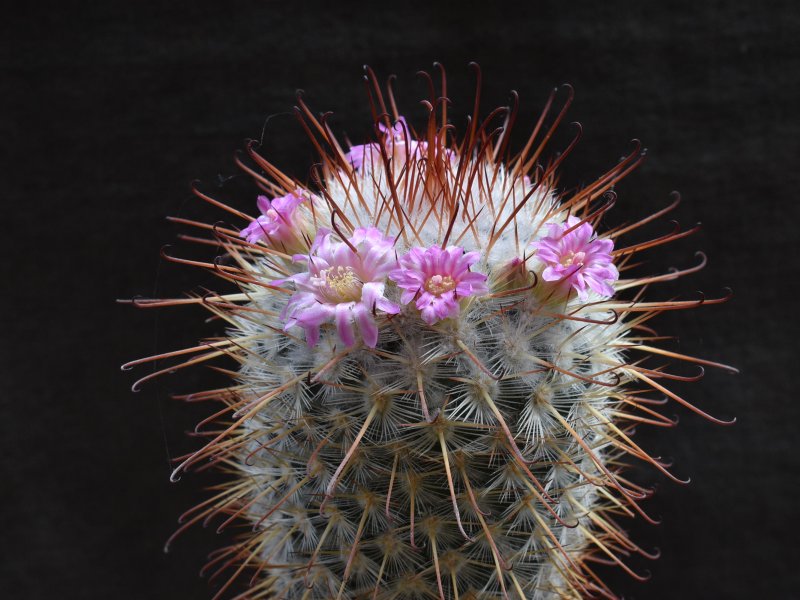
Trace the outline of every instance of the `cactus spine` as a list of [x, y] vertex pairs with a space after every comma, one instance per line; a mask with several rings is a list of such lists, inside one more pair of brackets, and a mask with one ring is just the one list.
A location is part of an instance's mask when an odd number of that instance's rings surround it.
[[389, 109], [372, 72], [367, 71], [377, 142], [344, 149], [299, 98], [298, 116], [321, 156], [312, 185], [288, 177], [248, 146], [249, 162], [241, 164], [263, 192], [255, 220], [194, 190], [245, 223], [246, 227], [204, 226], [232, 260], [226, 265], [205, 265], [240, 290], [191, 300], [138, 302], [145, 307], [197, 301], [227, 322], [227, 338], [196, 347], [187, 365], [227, 355], [239, 364], [232, 386], [193, 395], [224, 403], [207, 443], [177, 466], [176, 473], [213, 460], [231, 475], [224, 489], [186, 514], [187, 524], [217, 519], [220, 529], [242, 521], [250, 530], [212, 558], [212, 567], [232, 574], [217, 596], [222, 596], [246, 568], [253, 572], [242, 598], [327, 599], [448, 599], [614, 597], [590, 565], [595, 558], [614, 563], [639, 578], [621, 559], [630, 553], [648, 554], [630, 541], [617, 523], [618, 514], [647, 516], [639, 503], [651, 493], [620, 475], [625, 458], [637, 458], [674, 477], [629, 437], [633, 423], [674, 424], [654, 410], [647, 389], [707, 416], [658, 382], [673, 375], [637, 360], [650, 354], [715, 365], [650, 346], [647, 321], [661, 310], [689, 308], [703, 302], [642, 302], [638, 295], [622, 300], [616, 293], [679, 277], [697, 269], [632, 279], [617, 277], [638, 253], [685, 235], [681, 232], [621, 248], [618, 240], [652, 218], [597, 236], [600, 219], [615, 202], [614, 184], [639, 164], [643, 155], [639, 147], [588, 186], [568, 195], [556, 191], [556, 170], [578, 138], [555, 160], [544, 163], [543, 149], [572, 99], [571, 88], [551, 127], [541, 126], [559, 95], [555, 90], [523, 151], [510, 157], [507, 147], [516, 109], [495, 112], [479, 125], [478, 105], [463, 137], [447, 126], [446, 102], [431, 100], [427, 125], [418, 136], [398, 113], [388, 88]]

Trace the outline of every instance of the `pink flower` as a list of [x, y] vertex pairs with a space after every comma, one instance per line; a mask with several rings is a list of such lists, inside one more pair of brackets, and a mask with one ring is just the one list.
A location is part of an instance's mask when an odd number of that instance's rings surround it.
[[414, 157], [418, 159], [425, 155], [428, 145], [427, 141], [418, 141], [413, 138], [404, 116], [400, 116], [391, 129], [386, 127], [383, 123], [378, 124], [380, 131], [384, 134], [387, 147], [391, 150], [390, 155], [398, 155], [402, 158], [410, 157]]
[[347, 346], [354, 346], [356, 339], [355, 329], [356, 324], [367, 347], [376, 347], [379, 329], [374, 316], [378, 310], [394, 315], [401, 309], [385, 297], [385, 280], [388, 273], [397, 266], [393, 245], [393, 238], [385, 236], [374, 227], [356, 229], [348, 243], [331, 241], [331, 230], [319, 229], [308, 256], [296, 255], [293, 260], [306, 262], [309, 270], [277, 282], [294, 281], [296, 288], [281, 317], [286, 320], [285, 331], [296, 325], [305, 330], [307, 342], [312, 347], [318, 342], [322, 324], [334, 322], [339, 338]]
[[345, 157], [355, 170], [360, 170], [362, 167], [365, 160], [380, 160], [380, 154], [378, 150], [378, 145], [374, 143], [369, 144], [351, 146], [350, 150], [346, 153]]
[[262, 214], [238, 234], [249, 242], [253, 244], [263, 240], [272, 245], [278, 246], [282, 243], [291, 246], [301, 237], [303, 228], [298, 221], [296, 210], [299, 205], [306, 200], [301, 191], [297, 190], [284, 196], [277, 197], [270, 201], [266, 196], [258, 196], [257, 204]]
[[460, 310], [459, 299], [484, 293], [488, 291], [486, 283], [487, 276], [481, 273], [470, 272], [469, 267], [479, 260], [480, 252], [465, 252], [461, 247], [453, 246], [443, 249], [438, 246], [433, 246], [426, 249], [419, 247], [412, 248], [407, 254], [400, 259], [400, 267], [392, 271], [388, 276], [402, 289], [401, 302], [407, 304], [416, 298], [415, 304], [425, 322], [431, 325], [445, 318], [457, 316]]
[[542, 279], [546, 281], [557, 281], [569, 284], [577, 291], [579, 299], [585, 302], [588, 298], [589, 288], [604, 298], [613, 296], [614, 290], [611, 284], [618, 279], [619, 275], [612, 258], [613, 241], [608, 239], [596, 239], [594, 230], [589, 223], [583, 223], [576, 227], [581, 220], [575, 216], [570, 216], [565, 224], [547, 223], [548, 235], [532, 245], [536, 252], [536, 257], [542, 261], [546, 266], [542, 273]]
[[[426, 156], [429, 142], [414, 140], [404, 117], [400, 116], [391, 128], [388, 127], [381, 122], [378, 127], [383, 136], [383, 143], [389, 157], [403, 161], [413, 158], [419, 160]], [[346, 155], [346, 159], [353, 165], [354, 169], [359, 170], [366, 161], [371, 165], [379, 164], [382, 160], [380, 146], [376, 143], [352, 146]], [[452, 160], [455, 155], [447, 148], [444, 153]]]

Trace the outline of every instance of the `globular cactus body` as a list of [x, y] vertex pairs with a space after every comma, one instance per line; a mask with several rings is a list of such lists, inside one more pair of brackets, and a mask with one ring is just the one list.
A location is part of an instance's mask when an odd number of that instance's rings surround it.
[[649, 493], [619, 474], [627, 455], [669, 472], [629, 438], [632, 423], [673, 424], [655, 411], [646, 390], [662, 393], [700, 413], [657, 381], [670, 375], [627, 358], [632, 351], [708, 363], [649, 346], [647, 320], [659, 311], [699, 304], [615, 299], [616, 292], [682, 276], [694, 269], [647, 278], [618, 278], [635, 253], [684, 235], [677, 232], [654, 241], [615, 249], [615, 241], [650, 219], [598, 236], [600, 218], [614, 203], [613, 185], [641, 161], [639, 148], [584, 189], [562, 196], [555, 190], [555, 169], [563, 158], [541, 165], [543, 148], [564, 111], [548, 131], [540, 121], [522, 152], [510, 158], [506, 148], [516, 109], [506, 114], [500, 135], [473, 119], [460, 141], [449, 131], [445, 104], [431, 101], [428, 125], [418, 137], [397, 113], [389, 89], [390, 113], [370, 71], [370, 97], [376, 120], [377, 142], [342, 150], [324, 120], [318, 121], [300, 100], [298, 114], [322, 155], [313, 186], [289, 178], [250, 148], [251, 165], [244, 165], [267, 195], [258, 199], [262, 215], [241, 230], [213, 227], [232, 264], [212, 266], [216, 273], [240, 286], [240, 292], [197, 299], [229, 324], [228, 338], [210, 342], [190, 364], [227, 354], [240, 364], [233, 386], [196, 395], [226, 403], [208, 443], [181, 463], [177, 472], [212, 459], [231, 474], [228, 484], [186, 516], [190, 522], [220, 518], [221, 528], [242, 520], [253, 529], [212, 559], [215, 568], [253, 572], [245, 597], [298, 599], [448, 599], [614, 597], [590, 566], [595, 558], [623, 566], [622, 556], [645, 552], [628, 540], [616, 521], [618, 515], [645, 514], [639, 504]]

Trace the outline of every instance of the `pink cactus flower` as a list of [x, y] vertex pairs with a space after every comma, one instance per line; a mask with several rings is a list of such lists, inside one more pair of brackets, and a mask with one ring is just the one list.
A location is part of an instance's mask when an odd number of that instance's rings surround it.
[[366, 160], [374, 160], [379, 159], [380, 155], [378, 151], [378, 145], [373, 143], [368, 144], [352, 146], [345, 156], [346, 160], [352, 165], [355, 170], [360, 170]]
[[551, 282], [558, 281], [569, 285], [577, 291], [580, 300], [587, 301], [590, 289], [605, 299], [614, 295], [614, 291], [612, 285], [620, 276], [612, 258], [613, 241], [609, 239], [597, 239], [592, 226], [588, 223], [579, 224], [581, 220], [575, 216], [570, 216], [564, 224], [547, 223], [548, 235], [531, 245], [536, 251], [535, 256], [546, 265], [541, 275], [543, 280]]
[[[412, 158], [419, 160], [425, 157], [428, 151], [428, 142], [413, 139], [411, 132], [404, 117], [400, 116], [391, 128], [381, 122], [377, 125], [384, 137], [383, 142], [388, 156], [395, 160], [405, 161]], [[356, 170], [360, 170], [366, 161], [371, 165], [380, 164], [381, 159], [380, 146], [376, 143], [352, 146], [346, 155], [346, 159], [351, 163]], [[445, 149], [445, 154], [451, 161], [455, 159], [455, 154], [449, 149]]]
[[270, 201], [265, 195], [258, 196], [257, 204], [262, 214], [238, 234], [252, 244], [263, 241], [280, 248], [281, 244], [292, 246], [303, 232], [295, 211], [306, 199], [300, 189], [283, 196], [277, 197]]
[[415, 247], [399, 260], [400, 266], [388, 275], [402, 289], [401, 302], [406, 305], [416, 298], [415, 304], [425, 322], [431, 325], [442, 319], [458, 316], [460, 310], [459, 299], [482, 294], [488, 291], [485, 274], [469, 271], [470, 266], [480, 259], [480, 252], [465, 252], [461, 247], [453, 246], [443, 249], [437, 245], [427, 248]]
[[356, 325], [367, 347], [375, 347], [378, 339], [378, 328], [375, 318], [377, 311], [394, 315], [401, 309], [385, 297], [385, 278], [397, 265], [394, 249], [394, 240], [374, 227], [356, 229], [347, 243], [331, 241], [331, 231], [323, 228], [319, 230], [308, 255], [296, 255], [293, 260], [307, 262], [307, 271], [277, 282], [293, 281], [296, 288], [281, 317], [286, 320], [285, 331], [295, 326], [304, 329], [309, 346], [315, 346], [320, 336], [320, 327], [326, 323], [335, 323], [339, 338], [347, 347], [356, 344]]
[[387, 148], [391, 147], [391, 155], [402, 158], [411, 157], [418, 159], [424, 156], [427, 151], [428, 143], [425, 141], [418, 141], [413, 138], [410, 130], [404, 117], [400, 116], [397, 122], [395, 122], [391, 129], [380, 123], [379, 128], [384, 135]]

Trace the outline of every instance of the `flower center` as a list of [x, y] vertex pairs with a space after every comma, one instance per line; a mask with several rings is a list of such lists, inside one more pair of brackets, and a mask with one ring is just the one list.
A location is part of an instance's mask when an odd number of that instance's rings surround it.
[[586, 257], [586, 253], [582, 251], [576, 253], [570, 252], [566, 254], [561, 258], [560, 263], [562, 266], [567, 267], [575, 265], [579, 266], [583, 266]]
[[318, 279], [315, 284], [323, 288], [325, 295], [335, 302], [348, 302], [360, 300], [363, 283], [357, 276], [352, 267], [348, 266], [335, 266], [328, 269], [322, 270]]
[[437, 296], [452, 290], [456, 287], [456, 283], [451, 276], [434, 275], [427, 280], [424, 287], [426, 291]]

